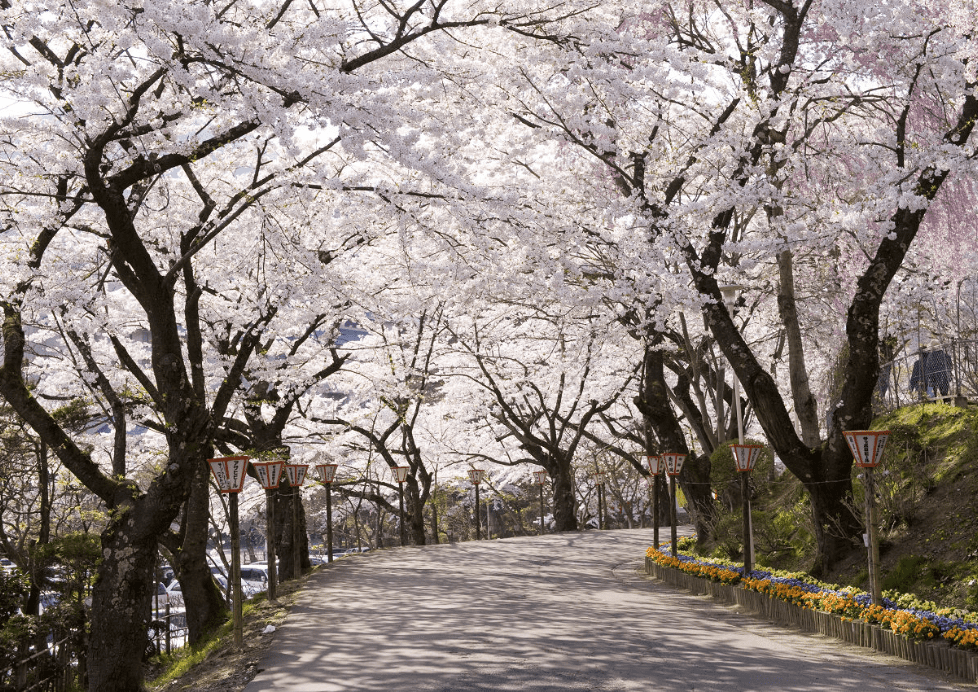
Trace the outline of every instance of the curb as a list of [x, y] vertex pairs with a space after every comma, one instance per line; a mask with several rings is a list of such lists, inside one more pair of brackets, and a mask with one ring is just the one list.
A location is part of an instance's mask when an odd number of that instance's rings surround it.
[[953, 647], [946, 642], [916, 642], [877, 625], [845, 619], [835, 614], [803, 608], [770, 596], [736, 586], [714, 582], [663, 566], [645, 557], [645, 572], [659, 580], [698, 595], [709, 595], [715, 600], [725, 604], [740, 606], [750, 614], [760, 616], [777, 624], [797, 627], [802, 630], [830, 636], [855, 645], [869, 648], [942, 671], [971, 683], [978, 683], [978, 654]]

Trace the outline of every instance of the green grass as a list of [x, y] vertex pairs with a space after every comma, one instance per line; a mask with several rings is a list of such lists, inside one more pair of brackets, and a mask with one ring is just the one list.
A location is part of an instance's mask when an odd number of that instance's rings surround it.
[[222, 625], [214, 632], [193, 646], [189, 646], [178, 649], [168, 655], [162, 654], [154, 659], [156, 663], [164, 668], [164, 672], [150, 683], [153, 688], [159, 688], [179, 678], [208, 657], [210, 653], [221, 647], [232, 635], [232, 623], [228, 621]]
[[[210, 654], [230, 643], [233, 637], [233, 623], [230, 618], [196, 645], [176, 649], [170, 654], [161, 654], [155, 657], [153, 662], [158, 666], [164, 669], [164, 672], [150, 682], [152, 688], [159, 689], [182, 676], [207, 659]], [[265, 601], [266, 593], [262, 592], [243, 604], [243, 619], [247, 618], [253, 611], [258, 603]]]

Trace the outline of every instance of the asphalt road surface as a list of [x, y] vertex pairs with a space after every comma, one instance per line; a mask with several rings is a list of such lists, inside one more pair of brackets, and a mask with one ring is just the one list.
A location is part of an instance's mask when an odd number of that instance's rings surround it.
[[245, 688], [245, 692], [274, 690], [305, 691], [407, 692], [633, 690], [947, 690], [976, 688], [949, 681], [936, 671], [828, 638], [767, 624], [705, 598], [678, 591], [643, 575], [644, 554], [653, 533], [647, 530], [601, 531], [385, 550], [341, 559], [312, 578], [285, 624], [280, 628], [256, 678]]

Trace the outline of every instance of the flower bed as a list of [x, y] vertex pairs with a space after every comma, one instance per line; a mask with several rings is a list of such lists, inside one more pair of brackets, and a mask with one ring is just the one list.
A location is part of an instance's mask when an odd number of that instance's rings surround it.
[[[978, 624], [953, 615], [951, 611], [935, 611], [900, 607], [893, 600], [884, 599], [883, 606], [872, 605], [870, 595], [846, 588], [839, 589], [794, 575], [785, 576], [757, 569], [744, 579], [742, 566], [701, 559], [680, 553], [675, 555], [649, 548], [647, 552], [647, 572], [653, 566], [688, 575], [686, 579], [668, 579], [674, 584], [730, 602], [739, 604], [777, 621], [834, 636], [946, 670], [972, 681], [978, 679], [978, 657], [966, 652], [978, 650]], [[768, 597], [759, 601], [748, 596], [751, 592]], [[704, 584], [693, 584], [689, 579], [704, 580]], [[937, 645], [942, 639], [947, 644]]]

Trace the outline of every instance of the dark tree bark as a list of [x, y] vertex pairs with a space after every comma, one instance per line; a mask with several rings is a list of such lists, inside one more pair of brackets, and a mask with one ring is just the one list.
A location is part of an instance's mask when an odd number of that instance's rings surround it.
[[[636, 403], [656, 436], [662, 453], [681, 453], [688, 455], [678, 480], [684, 493], [691, 503], [693, 519], [699, 542], [706, 542], [711, 534], [715, 508], [710, 481], [711, 462], [708, 454], [696, 455], [690, 454], [690, 450], [670, 401], [665, 380], [664, 352], [656, 347], [657, 343], [649, 343], [645, 350], [640, 388]], [[662, 493], [660, 488], [660, 506], [662, 497], [668, 497], [668, 492]]]
[[[215, 581], [206, 558], [209, 521], [209, 470], [205, 464], [200, 464], [193, 481], [190, 497], [184, 505], [179, 534], [167, 533], [160, 539], [172, 556], [171, 565], [181, 586], [186, 613], [188, 632], [188, 645], [194, 645], [228, 618], [229, 612], [224, 594]], [[206, 458], [211, 458], [212, 452], [208, 449]]]

